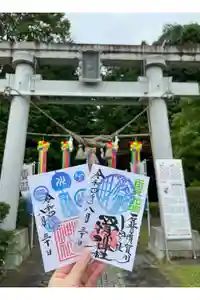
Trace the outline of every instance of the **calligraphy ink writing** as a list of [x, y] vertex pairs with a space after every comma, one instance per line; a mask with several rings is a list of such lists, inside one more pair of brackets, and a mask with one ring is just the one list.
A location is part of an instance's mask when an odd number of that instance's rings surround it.
[[45, 251], [47, 255], [47, 256], [52, 255], [52, 251], [50, 245], [51, 240], [51, 236], [47, 233], [44, 233], [43, 239], [41, 240], [43, 243], [45, 250]]
[[119, 231], [123, 228], [124, 224], [124, 218], [125, 217], [121, 216], [121, 228], [119, 227], [120, 225], [118, 222], [117, 217], [113, 216], [100, 215], [95, 225], [94, 231], [91, 234], [91, 236], [92, 240], [96, 242], [96, 248], [94, 255], [96, 257], [102, 258], [108, 260], [108, 251], [114, 252], [117, 248]]
[[135, 198], [131, 204], [129, 205], [128, 210], [129, 211], [137, 213], [139, 213], [141, 205], [141, 197], [140, 197], [143, 190], [144, 184], [144, 180], [138, 179], [135, 182]]
[[133, 241], [135, 229], [138, 229], [137, 224], [137, 218], [138, 218], [137, 214], [131, 213], [131, 217], [128, 220], [128, 225], [129, 231], [126, 237], [125, 250], [126, 255], [124, 256], [125, 262], [129, 262], [130, 261], [131, 255], [130, 251], [133, 246]]
[[141, 198], [136, 196], [134, 201], [130, 204], [128, 210], [131, 212], [139, 213], [141, 205]]
[[99, 169], [96, 174], [93, 175], [91, 179], [91, 181], [95, 187], [97, 185], [101, 182], [101, 180], [105, 178], [105, 177], [102, 172], [101, 169]]
[[83, 238], [84, 235], [89, 233], [88, 232], [87, 230], [86, 232], [86, 227], [84, 226], [82, 226], [80, 230], [78, 232], [80, 233], [80, 237]]
[[54, 205], [51, 205], [47, 204], [47, 206], [43, 209], [40, 210], [40, 212], [41, 212], [46, 215], [46, 216], [51, 217], [56, 213], [54, 209], [53, 211]]
[[106, 178], [105, 177], [102, 172], [100, 168], [95, 175], [94, 173], [94, 175], [91, 178], [91, 183], [92, 183], [94, 187], [93, 186], [90, 190], [90, 196], [87, 202], [89, 204], [93, 204], [95, 197], [95, 196], [98, 191], [99, 184], [101, 183], [102, 179]]
[[55, 205], [50, 202], [55, 199], [49, 194], [46, 194], [45, 199], [43, 202], [44, 206], [44, 208], [41, 208], [39, 211], [38, 216], [39, 216], [41, 220], [41, 224], [48, 232], [52, 232], [56, 230], [59, 226], [60, 225], [60, 221], [56, 216], [56, 214]]
[[144, 185], [144, 180], [138, 179], [135, 181], [135, 193], [138, 195], [140, 195], [142, 192]]
[[131, 249], [133, 248], [134, 238], [134, 234], [136, 229], [138, 229], [137, 222], [137, 218], [138, 218], [137, 214], [132, 213], [131, 212], [130, 217], [127, 221], [125, 228], [129, 228], [129, 229], [128, 233], [126, 230], [126, 232], [122, 230], [119, 233], [119, 241], [117, 246], [117, 250], [124, 254], [123, 255], [122, 259], [118, 260], [117, 259], [118, 263], [126, 263], [130, 262], [131, 258]]
[[85, 223], [88, 223], [90, 219], [91, 213], [95, 213], [95, 211], [90, 207], [88, 208], [86, 208], [85, 211], [86, 211], [85, 218]]

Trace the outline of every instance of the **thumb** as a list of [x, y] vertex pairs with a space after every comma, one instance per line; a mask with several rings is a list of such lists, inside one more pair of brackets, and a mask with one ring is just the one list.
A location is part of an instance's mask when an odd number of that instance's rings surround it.
[[89, 248], [85, 248], [83, 251], [83, 252], [79, 257], [77, 261], [73, 267], [70, 273], [67, 277], [67, 283], [70, 285], [79, 285], [84, 274], [88, 266], [88, 264], [91, 258], [91, 249]]

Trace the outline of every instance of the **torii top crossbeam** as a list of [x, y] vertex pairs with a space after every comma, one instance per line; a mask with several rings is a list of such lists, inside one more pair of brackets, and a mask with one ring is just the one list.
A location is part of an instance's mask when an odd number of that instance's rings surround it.
[[162, 55], [167, 63], [166, 64], [179, 66], [182, 65], [191, 65], [191, 63], [200, 64], [200, 46], [196, 46], [195, 48], [189, 47], [185, 47], [166, 46], [163, 50], [163, 46], [133, 45], [121, 45], [87, 44], [76, 44], [72, 43], [64, 44], [43, 44], [28, 42], [13, 43], [3, 42], [0, 45], [0, 64], [7, 64], [11, 62], [14, 51], [28, 51], [34, 55], [40, 64], [58, 65], [61, 64], [77, 64], [80, 59], [80, 53], [83, 51], [97, 51], [101, 53], [101, 61], [106, 66], [110, 65], [117, 66], [141, 63], [147, 56], [158, 55]]
[[[26, 61], [26, 54], [32, 57], [28, 63], [33, 63], [35, 61], [41, 65], [62, 65], [62, 66], [84, 64], [83, 53], [90, 52], [98, 54], [93, 59], [92, 64], [96, 65], [96, 72], [100, 73], [100, 61], [104, 66], [113, 65], [118, 66], [123, 65], [134, 66], [145, 62], [145, 66], [152, 64], [161, 66], [162, 68], [166, 65], [185, 66], [189, 66], [194, 63], [200, 65], [200, 47], [192, 48], [185, 48], [167, 47], [164, 49], [160, 46], [113, 45], [72, 44], [40, 44], [30, 42], [14, 43], [0, 43], [0, 65], [9, 64], [13, 62], [13, 58], [15, 57], [14, 61], [18, 63]], [[140, 77], [137, 82], [123, 81], [115, 82], [101, 81], [100, 74], [96, 74], [97, 81], [95, 85], [85, 85], [80, 79], [79, 81], [41, 80], [41, 76], [31, 76], [29, 80], [29, 88], [25, 90], [21, 86], [20, 93], [26, 96], [36, 96], [42, 97], [40, 102], [52, 104], [72, 104], [127, 105], [141, 105], [141, 103], [132, 99], [145, 98], [156, 98], [160, 97], [169, 98], [173, 96], [200, 96], [200, 91], [198, 83], [182, 83], [172, 82], [172, 77], [163, 77], [158, 89], [156, 86], [152, 89], [146, 77]], [[11, 88], [10, 95], [17, 95], [15, 88], [15, 75], [9, 75], [4, 79], [0, 80], [0, 94], [4, 92], [7, 87]], [[115, 98], [110, 101], [101, 100], [100, 98]], [[42, 98], [45, 96], [53, 97], [50, 99]], [[125, 98], [128, 100], [122, 101], [118, 98]], [[58, 99], [57, 96], [62, 98]]]

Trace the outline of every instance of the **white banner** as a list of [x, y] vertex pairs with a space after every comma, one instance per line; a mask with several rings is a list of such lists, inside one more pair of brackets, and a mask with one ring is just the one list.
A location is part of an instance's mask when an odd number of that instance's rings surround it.
[[160, 207], [163, 219], [163, 224], [165, 232], [166, 239], [172, 240], [175, 239], [179, 240], [190, 239], [192, 238], [192, 231], [191, 227], [189, 210], [188, 206], [182, 165], [182, 161], [178, 159], [167, 159], [163, 160], [159, 159], [156, 162], [156, 169], [158, 193], [160, 202]]
[[29, 164], [25, 164], [23, 165], [23, 169], [21, 173], [21, 177], [20, 188], [21, 193], [23, 198], [29, 198], [30, 194], [29, 192], [28, 181], [28, 176], [30, 176], [34, 174], [35, 172], [35, 163], [31, 163]]

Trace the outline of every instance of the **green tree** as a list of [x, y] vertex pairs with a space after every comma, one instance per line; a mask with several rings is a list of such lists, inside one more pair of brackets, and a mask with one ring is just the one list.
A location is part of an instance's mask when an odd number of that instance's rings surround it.
[[190, 183], [193, 181], [200, 181], [200, 129], [200, 106], [199, 99], [195, 100], [187, 99], [181, 99], [180, 103], [181, 111], [173, 115], [172, 122], [172, 136], [174, 148], [174, 152], [177, 157], [182, 159], [185, 168], [185, 172], [186, 182]]
[[[98, 128], [100, 129], [100, 133], [107, 134], [112, 133], [117, 130], [124, 125], [140, 112], [141, 112], [142, 108], [141, 106], [133, 105], [122, 105], [124, 106], [116, 105], [111, 105], [107, 106], [101, 106], [96, 112], [96, 117], [98, 121]], [[104, 79], [104, 80], [109, 81], [137, 81], [138, 76], [144, 75], [139, 67], [138, 69], [134, 68], [128, 68], [116, 67], [114, 68], [110, 68]], [[123, 133], [141, 133], [148, 132], [148, 124], [146, 114], [145, 114], [139, 118], [139, 119], [124, 130]], [[121, 103], [127, 100], [122, 98]], [[140, 99], [133, 99], [133, 101], [137, 101]], [[112, 99], [107, 99], [107, 101], [112, 101]]]
[[65, 42], [70, 41], [70, 24], [69, 20], [65, 18], [65, 13], [0, 13], [0, 41], [9, 41], [13, 42], [30, 41], [47, 43], [54, 42]]
[[166, 45], [170, 45], [183, 46], [191, 47], [191, 46], [195, 47], [199, 42], [200, 44], [200, 25], [197, 23], [193, 23], [184, 25], [176, 24], [167, 24], [164, 26], [162, 34], [155, 43], [158, 44], [162, 44], [166, 41]]
[[[18, 14], [14, 13], [0, 13], [0, 41], [8, 41], [13, 42], [18, 41], [30, 41], [48, 43], [62, 43], [71, 42], [70, 33], [70, 23], [65, 17], [65, 13], [22, 13]], [[84, 134], [88, 133], [90, 126], [94, 126], [92, 118], [94, 107], [71, 105], [42, 105], [42, 109], [67, 128], [71, 129], [73, 131]], [[47, 65], [42, 67], [39, 66], [36, 71], [37, 73], [42, 75], [43, 79], [54, 80], [70, 80], [77, 79], [76, 68], [69, 66], [51, 66]], [[44, 116], [33, 107], [30, 110], [28, 131], [32, 132], [49, 133], [64, 133], [57, 126]], [[49, 138], [48, 141], [52, 144], [48, 153], [48, 165], [49, 169], [61, 168], [61, 158], [60, 143], [62, 139]], [[2, 160], [8, 118], [9, 104], [4, 98], [1, 102], [0, 149], [0, 163]], [[43, 134], [39, 137], [27, 136], [27, 144], [25, 156], [25, 161], [37, 161], [38, 154], [36, 149], [38, 141], [43, 138]], [[5, 73], [13, 72], [12, 66], [4, 66], [1, 77], [5, 77]]]
[[[174, 156], [182, 159], [184, 167], [187, 185], [195, 181], [200, 181], [200, 165], [199, 161], [200, 131], [200, 121], [199, 117], [200, 107], [200, 99], [174, 99], [177, 101], [173, 103], [173, 108], [170, 112], [173, 143]], [[163, 34], [158, 39], [157, 44], [162, 44], [165, 40], [167, 45], [175, 45], [180, 49], [183, 47], [196, 48], [200, 41], [200, 25], [195, 23], [196, 24], [179, 25], [181, 24], [166, 24], [163, 30]], [[198, 66], [194, 66], [190, 68], [170, 69], [167, 70], [166, 74], [173, 77], [173, 81], [189, 81], [187, 82], [193, 81], [200, 82], [200, 72]]]

